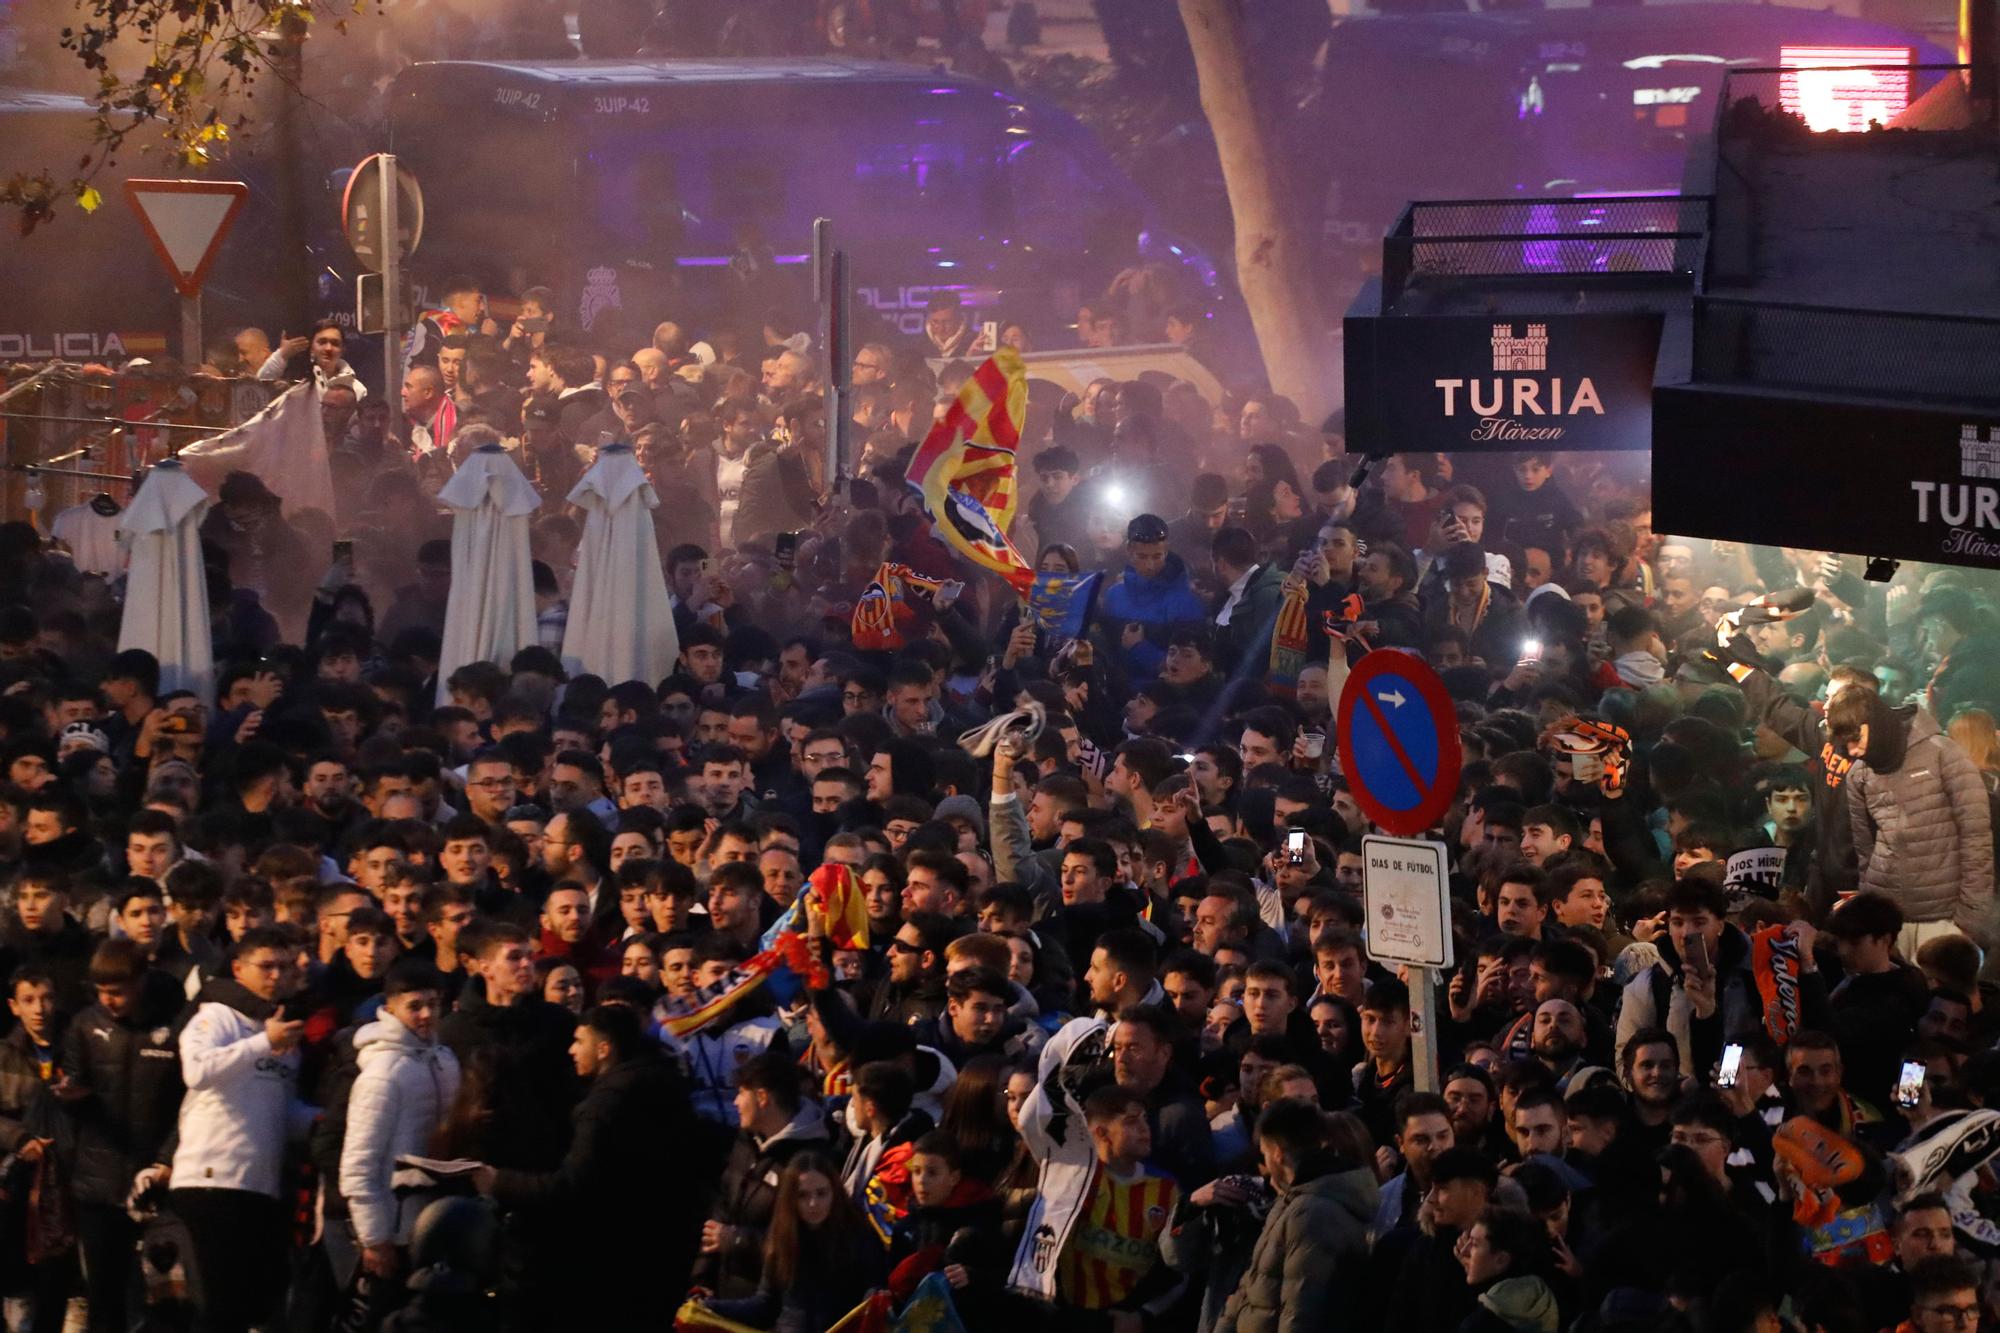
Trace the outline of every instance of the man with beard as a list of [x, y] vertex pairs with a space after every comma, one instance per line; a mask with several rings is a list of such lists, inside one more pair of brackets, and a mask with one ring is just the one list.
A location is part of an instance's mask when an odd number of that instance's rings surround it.
[[1554, 1076], [1559, 1091], [1566, 1091], [1570, 1079], [1583, 1065], [1583, 1051], [1585, 1043], [1585, 1023], [1580, 1009], [1568, 999], [1551, 998], [1538, 1005], [1534, 1013], [1532, 1044], [1534, 1058]]
[[353, 793], [352, 775], [346, 761], [333, 753], [323, 753], [314, 757], [307, 766], [302, 796], [305, 807], [326, 820], [333, 835], [332, 840], [338, 842], [360, 815]]

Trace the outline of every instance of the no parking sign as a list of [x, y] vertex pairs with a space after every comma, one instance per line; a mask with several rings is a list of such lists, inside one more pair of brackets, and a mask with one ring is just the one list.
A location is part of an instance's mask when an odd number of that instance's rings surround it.
[[1383, 831], [1403, 838], [1418, 835], [1433, 827], [1451, 805], [1456, 794], [1462, 758], [1454, 703], [1436, 673], [1419, 657], [1395, 649], [1378, 649], [1363, 656], [1353, 667], [1340, 696], [1336, 717], [1337, 750], [1343, 773], [1360, 809]]

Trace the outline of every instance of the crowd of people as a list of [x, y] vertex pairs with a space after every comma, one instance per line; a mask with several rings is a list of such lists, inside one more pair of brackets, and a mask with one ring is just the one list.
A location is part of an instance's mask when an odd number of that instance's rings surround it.
[[[903, 477], [916, 442], [964, 380], [967, 312], [940, 299], [920, 340], [865, 342], [852, 357], [854, 476], [828, 477], [820, 364], [795, 334], [661, 327], [647, 348], [596, 348], [550, 324], [547, 292], [523, 292], [503, 324], [468, 283], [413, 338], [399, 405], [359, 382], [337, 325], [231, 341], [244, 371], [317, 385], [339, 512], [292, 516], [256, 476], [231, 475], [204, 526], [219, 667], [212, 697], [162, 688], [160, 661], [117, 643], [119, 579], [25, 523], [0, 524], [0, 967], [12, 1022], [0, 1058], [0, 1274], [10, 1328], [54, 1331], [79, 1299], [90, 1329], [538, 1329], [735, 1326], [812, 1333], [943, 1290], [969, 1333], [1036, 1316], [1089, 1333], [1244, 1333], [1344, 1325], [1408, 1332], [1962, 1333], [2000, 1314], [1985, 1274], [2000, 1240], [1993, 942], [1994, 611], [1966, 572], [1908, 567], [1879, 583], [1826, 553], [1679, 540], [1653, 531], [1645, 477], [1588, 455], [1347, 455], [1336, 416], [1315, 434], [1275, 395], [1136, 379], [1033, 405], [1019, 448], [1018, 546], [1044, 574], [1103, 575], [1071, 636], [952, 555]], [[1450, 856], [1456, 967], [1416, 973], [1370, 957], [1362, 815], [1329, 718], [1353, 662], [1372, 650], [1422, 656], [1457, 702], [1463, 760], [1457, 798], [1434, 832]], [[653, 485], [680, 660], [661, 681], [573, 675], [559, 658], [579, 522], [563, 500], [602, 442], [631, 441]], [[436, 677], [452, 554], [436, 491], [469, 449], [505, 446], [544, 496], [533, 530], [540, 643]], [[797, 900], [852, 879], [866, 931], [810, 923], [788, 985], [749, 983]], [[895, 647], [855, 646], [853, 608], [886, 564], [912, 573]], [[1429, 986], [1435, 1072], [1414, 1059], [1412, 989]]]

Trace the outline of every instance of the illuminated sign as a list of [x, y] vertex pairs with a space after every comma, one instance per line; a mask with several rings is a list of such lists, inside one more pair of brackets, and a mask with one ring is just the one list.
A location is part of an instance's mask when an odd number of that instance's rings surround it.
[[1701, 89], [1697, 86], [1659, 88], [1638, 88], [1633, 90], [1633, 105], [1640, 106], [1684, 105], [1692, 102], [1700, 95]]
[[1663, 319], [1659, 314], [1606, 313], [1583, 315], [1541, 315], [1529, 320], [1497, 322], [1489, 316], [1349, 316], [1345, 321], [1344, 360], [1349, 448], [1362, 452], [1421, 451], [1508, 451], [1538, 445], [1576, 451], [1643, 449], [1650, 445], [1651, 395]]
[[1813, 131], [1864, 131], [1872, 121], [1887, 124], [1910, 105], [1912, 49], [1907, 47], [1845, 46], [1785, 46], [1780, 50], [1780, 105], [1787, 111], [1798, 114]]

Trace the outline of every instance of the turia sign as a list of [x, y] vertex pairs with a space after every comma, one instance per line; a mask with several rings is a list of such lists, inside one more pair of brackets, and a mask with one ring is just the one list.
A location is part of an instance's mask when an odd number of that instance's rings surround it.
[[1487, 316], [1349, 316], [1344, 323], [1349, 449], [1358, 452], [1513, 450], [1533, 446], [1569, 451], [1644, 449], [1651, 444], [1651, 395], [1663, 317], [1654, 313], [1541, 316], [1525, 321], [1496, 322]]

